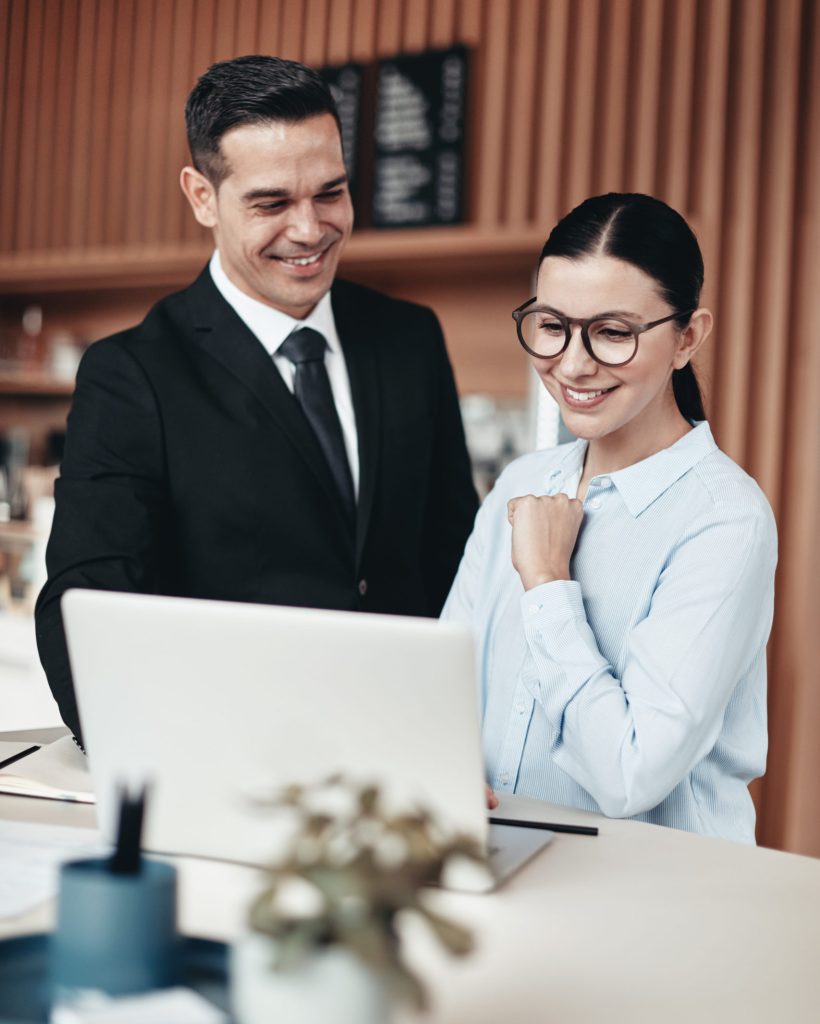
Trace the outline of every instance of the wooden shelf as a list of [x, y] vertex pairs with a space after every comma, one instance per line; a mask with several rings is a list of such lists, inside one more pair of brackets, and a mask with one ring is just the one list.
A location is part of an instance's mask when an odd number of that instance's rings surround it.
[[50, 377], [43, 374], [31, 371], [8, 371], [0, 373], [0, 395], [15, 395], [29, 397], [70, 397], [74, 390], [74, 382]]
[[[0, 294], [31, 294], [164, 286], [175, 287], [187, 284], [210, 257], [211, 244], [196, 243], [183, 246], [118, 247], [9, 254], [0, 255]], [[461, 225], [448, 228], [413, 228], [384, 231], [368, 230], [354, 233], [344, 253], [341, 271], [392, 273], [407, 271], [459, 274], [484, 267], [519, 265], [532, 268], [543, 240], [543, 231], [523, 226], [520, 231], [494, 230], [473, 225]]]

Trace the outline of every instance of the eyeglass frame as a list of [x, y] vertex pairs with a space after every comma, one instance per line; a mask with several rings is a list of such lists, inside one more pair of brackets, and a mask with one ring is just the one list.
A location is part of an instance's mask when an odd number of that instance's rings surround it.
[[[598, 314], [588, 318], [570, 318], [552, 307], [542, 306], [531, 309], [527, 308], [538, 299], [536, 295], [511, 312], [512, 317], [515, 321], [518, 340], [527, 353], [537, 359], [555, 359], [562, 355], [569, 346], [575, 325], [580, 327], [582, 342], [586, 351], [592, 359], [600, 365], [615, 367], [625, 366], [634, 359], [638, 351], [640, 335], [648, 330], [679, 317], [691, 315], [696, 310], [678, 311], [654, 321], [636, 324], [617, 315]], [[593, 351], [588, 332], [589, 325], [594, 322], [609, 319], [615, 320], [628, 326], [632, 332], [635, 342], [634, 350], [627, 360], [617, 363], [609, 363], [597, 357]], [[522, 322], [527, 313], [544, 312], [552, 314], [562, 323], [565, 333], [565, 343], [554, 355], [545, 355], [533, 351], [525, 342], [522, 333]]]

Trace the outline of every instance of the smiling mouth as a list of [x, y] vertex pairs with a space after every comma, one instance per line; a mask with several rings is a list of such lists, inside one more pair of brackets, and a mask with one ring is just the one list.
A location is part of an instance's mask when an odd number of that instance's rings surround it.
[[617, 385], [605, 389], [587, 390], [577, 390], [562, 383], [562, 390], [566, 399], [575, 404], [594, 404], [616, 389]]
[[302, 267], [312, 265], [321, 259], [327, 250], [322, 251], [305, 257], [274, 257], [286, 265]]

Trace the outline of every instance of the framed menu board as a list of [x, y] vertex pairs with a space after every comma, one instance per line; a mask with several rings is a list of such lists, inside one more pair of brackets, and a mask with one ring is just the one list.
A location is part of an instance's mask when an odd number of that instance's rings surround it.
[[335, 99], [340, 118], [343, 149], [358, 226], [391, 228], [461, 223], [465, 215], [464, 175], [469, 53], [465, 46], [401, 55], [363, 64], [352, 63], [321, 69]]
[[398, 56], [379, 61], [377, 66], [373, 143], [372, 191], [370, 208], [372, 225], [376, 227], [423, 226], [459, 223], [464, 217], [465, 126], [468, 80], [468, 50], [462, 46], [445, 50]]

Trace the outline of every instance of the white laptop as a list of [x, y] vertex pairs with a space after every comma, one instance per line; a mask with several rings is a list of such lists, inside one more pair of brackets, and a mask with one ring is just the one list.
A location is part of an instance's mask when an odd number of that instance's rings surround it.
[[269, 861], [277, 840], [271, 814], [261, 814], [253, 799], [293, 782], [313, 782], [340, 771], [355, 780], [378, 782], [392, 803], [427, 806], [448, 828], [469, 834], [490, 849], [492, 874], [499, 882], [540, 850], [553, 837], [551, 832], [487, 824], [473, 641], [466, 626], [426, 619], [79, 590], [65, 593], [62, 608], [71, 665], [101, 825], [107, 836], [114, 835], [118, 783], [149, 781], [151, 789], [143, 847], [156, 852], [194, 855], [255, 864]]

